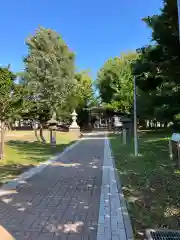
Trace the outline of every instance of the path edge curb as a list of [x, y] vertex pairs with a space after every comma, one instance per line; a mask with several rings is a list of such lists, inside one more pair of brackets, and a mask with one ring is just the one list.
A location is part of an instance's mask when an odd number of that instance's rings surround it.
[[117, 182], [118, 192], [119, 197], [121, 205], [122, 206], [123, 206], [122, 212], [123, 214], [124, 223], [127, 237], [127, 240], [133, 240], [134, 238], [134, 234], [133, 232], [131, 220], [128, 212], [127, 207], [126, 201], [123, 193], [122, 186], [119, 173], [117, 167], [116, 169], [116, 165], [114, 155], [112, 149], [111, 143], [109, 138], [108, 135], [109, 134], [106, 134], [106, 138], [107, 142], [108, 143], [110, 148], [112, 161], [114, 169], [116, 182]]

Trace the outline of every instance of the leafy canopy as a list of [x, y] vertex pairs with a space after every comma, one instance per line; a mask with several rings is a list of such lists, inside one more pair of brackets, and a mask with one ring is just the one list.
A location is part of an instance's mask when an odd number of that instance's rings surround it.
[[3, 121], [8, 121], [13, 118], [14, 118], [15, 115], [19, 114], [22, 109], [23, 105], [23, 96], [24, 92], [23, 88], [19, 85], [15, 83], [16, 75], [12, 72], [10, 71], [9, 67], [0, 67], [0, 114], [0, 120]]
[[28, 49], [28, 56], [24, 59], [25, 67], [25, 77], [29, 91], [29, 94], [36, 104], [37, 113], [42, 111], [42, 107], [48, 112], [58, 111], [56, 110], [63, 105], [69, 95], [74, 84], [74, 54], [70, 51], [68, 47], [61, 37], [53, 30], [40, 27], [36, 32], [35, 35], [31, 36], [26, 42]]
[[131, 62], [135, 59], [137, 58], [137, 54], [133, 52], [129, 52], [131, 53], [122, 54], [120, 57], [116, 57], [108, 60], [100, 70], [98, 74], [97, 81], [97, 86], [99, 90], [101, 99], [109, 109], [111, 109], [116, 112], [119, 112], [123, 114], [127, 114], [131, 113], [132, 109], [133, 95], [133, 78], [131, 66]]
[[84, 121], [86, 125], [86, 123], [88, 119], [87, 112], [85, 109], [86, 107], [90, 107], [92, 104], [94, 100], [93, 81], [88, 71], [83, 71], [79, 72], [76, 72], [75, 75], [75, 84], [73, 88], [72, 89], [71, 93], [67, 99], [62, 110], [61, 108], [59, 111], [60, 116], [63, 117], [71, 117], [70, 115], [75, 108], [78, 113], [78, 118], [79, 122], [83, 124], [83, 120]]
[[[137, 84], [140, 89], [141, 93], [139, 97], [140, 108], [140, 116], [145, 117], [149, 116], [151, 119], [154, 118], [161, 120], [163, 119], [168, 120], [173, 120], [175, 116], [179, 113], [180, 106], [179, 101], [180, 89], [179, 85], [180, 81], [180, 51], [179, 36], [178, 25], [177, 0], [165, 0], [164, 5], [159, 15], [155, 15], [151, 17], [144, 18], [144, 22], [152, 29], [152, 38], [153, 44], [143, 47], [138, 50], [139, 54], [139, 58], [134, 64], [133, 68], [137, 78]], [[147, 102], [146, 107], [144, 105], [144, 111], [141, 107], [141, 101]]]

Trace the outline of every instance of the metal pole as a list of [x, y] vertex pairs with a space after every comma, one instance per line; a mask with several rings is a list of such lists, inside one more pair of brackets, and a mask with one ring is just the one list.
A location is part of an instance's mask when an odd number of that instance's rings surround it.
[[137, 133], [137, 115], [136, 100], [136, 79], [134, 76], [134, 155], [137, 156], [138, 156], [138, 148]]
[[177, 0], [177, 4], [178, 12], [178, 22], [179, 24], [178, 23], [179, 27], [179, 40], [180, 38], [180, 0]]
[[177, 164], [177, 168], [180, 169], [180, 141], [178, 141], [177, 145], [178, 151], [178, 155]]
[[[178, 16], [178, 20], [179, 32], [179, 41], [180, 39], [180, 0], [177, 0]], [[180, 154], [179, 143], [179, 141], [177, 145], [178, 147], [178, 167], [180, 167], [179, 164], [180, 166], [179, 160]]]

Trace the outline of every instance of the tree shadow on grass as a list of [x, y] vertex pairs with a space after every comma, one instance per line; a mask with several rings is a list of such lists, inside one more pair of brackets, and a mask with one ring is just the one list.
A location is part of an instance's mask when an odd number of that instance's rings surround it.
[[33, 142], [23, 141], [10, 141], [6, 144], [9, 146], [15, 149], [19, 151], [17, 152], [21, 152], [23, 153], [31, 158], [32, 154], [34, 156], [36, 156], [36, 160], [38, 163], [38, 158], [40, 162], [43, 157], [45, 157], [50, 156], [61, 152], [62, 151], [68, 146], [75, 142], [76, 141], [72, 141], [68, 144], [57, 144], [56, 146], [52, 146], [48, 143], [42, 143], [37, 141]]
[[35, 166], [41, 162], [45, 161], [63, 151], [66, 147], [75, 142], [76, 141], [72, 141], [67, 144], [58, 144], [55, 146], [51, 146], [50, 144], [46, 143], [35, 142], [21, 141], [12, 141], [12, 140], [6, 143], [7, 147], [11, 147], [9, 148], [15, 151], [10, 154], [6, 153], [5, 159], [4, 163], [2, 162], [1, 161], [0, 170], [0, 184], [4, 183], [10, 180], [15, 178], [16, 176], [29, 169]]
[[133, 157], [133, 142], [130, 142], [127, 146], [120, 145], [120, 137], [112, 138], [112, 145], [114, 156], [116, 159], [116, 165], [120, 173], [123, 186], [123, 190], [125, 194], [129, 211], [133, 224], [137, 239], [144, 239], [144, 230], [147, 228], [167, 228], [178, 229], [180, 222], [180, 174], [175, 169], [175, 163], [169, 160], [168, 145], [168, 139], [162, 135], [153, 134], [147, 133], [141, 137], [139, 144], [141, 156], [137, 157]]

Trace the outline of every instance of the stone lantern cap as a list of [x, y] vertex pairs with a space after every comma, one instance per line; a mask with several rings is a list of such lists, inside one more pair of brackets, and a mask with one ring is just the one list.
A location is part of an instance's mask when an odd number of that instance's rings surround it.
[[77, 114], [75, 110], [71, 113], [71, 116], [77, 116]]
[[57, 124], [57, 122], [55, 119], [51, 119], [48, 121], [48, 125], [52, 125], [50, 126], [55, 125]]

